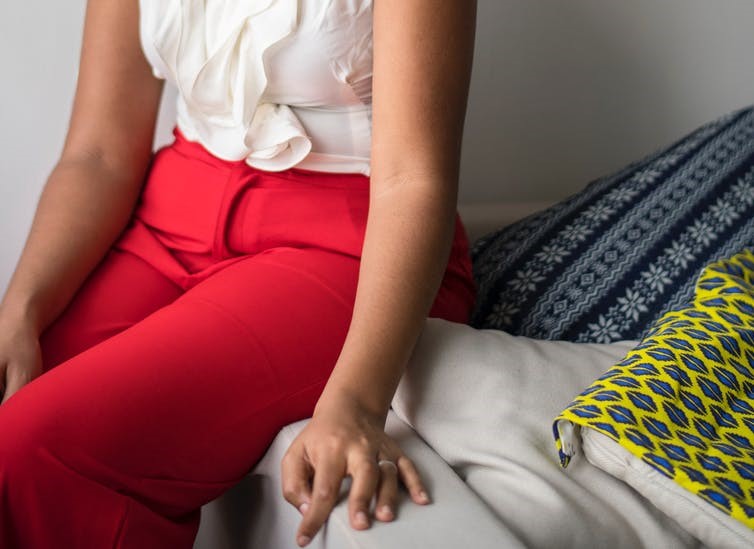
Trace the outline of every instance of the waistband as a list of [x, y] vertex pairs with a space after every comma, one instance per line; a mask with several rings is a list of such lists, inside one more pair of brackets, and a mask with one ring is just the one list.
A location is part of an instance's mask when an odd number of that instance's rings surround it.
[[358, 181], [362, 184], [368, 184], [371, 178], [363, 173], [333, 172], [312, 170], [298, 167], [293, 167], [279, 171], [268, 171], [250, 165], [243, 159], [235, 160], [222, 158], [212, 153], [200, 142], [188, 139], [181, 131], [178, 126], [174, 125], [172, 131], [174, 138], [173, 142], [165, 146], [189, 157], [200, 160], [220, 169], [231, 170], [243, 170], [249, 173], [265, 174], [288, 178], [319, 178], [326, 177], [330, 179]]

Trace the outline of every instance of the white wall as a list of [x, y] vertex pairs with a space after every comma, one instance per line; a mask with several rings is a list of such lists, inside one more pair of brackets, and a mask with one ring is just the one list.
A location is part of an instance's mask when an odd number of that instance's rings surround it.
[[702, 123], [735, 108], [754, 103], [754, 2], [749, 0], [480, 0], [477, 46], [463, 154], [463, 197], [470, 201], [557, 198], [581, 188], [590, 180], [612, 171], [672, 141]]
[[[477, 45], [462, 160], [461, 201], [464, 205], [504, 200], [533, 203], [552, 201], [581, 188], [584, 184], [666, 144], [711, 118], [754, 102], [754, 1], [742, 0], [479, 0]], [[5, 288], [28, 231], [38, 195], [63, 143], [74, 92], [85, 0], [8, 2], [0, 22], [0, 173], [0, 290]], [[168, 140], [173, 117], [171, 106], [174, 90], [168, 89], [157, 131], [157, 145]]]

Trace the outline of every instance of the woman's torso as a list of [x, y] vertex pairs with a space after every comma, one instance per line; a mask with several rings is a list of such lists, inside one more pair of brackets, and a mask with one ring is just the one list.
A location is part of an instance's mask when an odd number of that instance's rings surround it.
[[371, 140], [372, 0], [144, 0], [140, 0], [140, 35], [142, 47], [155, 75], [172, 83], [178, 88], [176, 124], [186, 137], [199, 142], [218, 157], [233, 160], [246, 159], [247, 163], [260, 169], [278, 171], [294, 166], [317, 171], [369, 173]]

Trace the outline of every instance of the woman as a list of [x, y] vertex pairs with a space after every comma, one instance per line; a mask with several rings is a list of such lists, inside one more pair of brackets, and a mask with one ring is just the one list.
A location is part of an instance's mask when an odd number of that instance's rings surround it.
[[[465, 231], [456, 210], [460, 150], [473, 49], [476, 3], [458, 0], [250, 0], [246, 2], [107, 2], [88, 0], [78, 81], [70, 125], [60, 158], [43, 189], [28, 239], [0, 306], [0, 376], [5, 391], [0, 408], [0, 547], [190, 547], [197, 532], [200, 507], [240, 481], [261, 457], [281, 426], [311, 416], [281, 463], [285, 499], [303, 513], [295, 541], [306, 546], [330, 514], [344, 476], [352, 476], [348, 507], [353, 528], [369, 528], [373, 499], [377, 521], [394, 519], [399, 480], [419, 505], [430, 501], [415, 466], [383, 429], [396, 386], [427, 315], [467, 322], [475, 295]], [[150, 147], [165, 79], [179, 88], [175, 141], [153, 154]]]

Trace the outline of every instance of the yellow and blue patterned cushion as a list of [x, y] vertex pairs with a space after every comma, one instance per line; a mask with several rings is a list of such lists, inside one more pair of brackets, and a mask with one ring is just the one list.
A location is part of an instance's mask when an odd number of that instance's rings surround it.
[[555, 420], [553, 427], [562, 467], [566, 467], [573, 452], [568, 440], [571, 425], [594, 429], [613, 439], [633, 454], [678, 484], [754, 530], [754, 251], [746, 249], [730, 257], [707, 265], [697, 280], [693, 299], [684, 306], [664, 314], [635, 348], [575, 398]]

